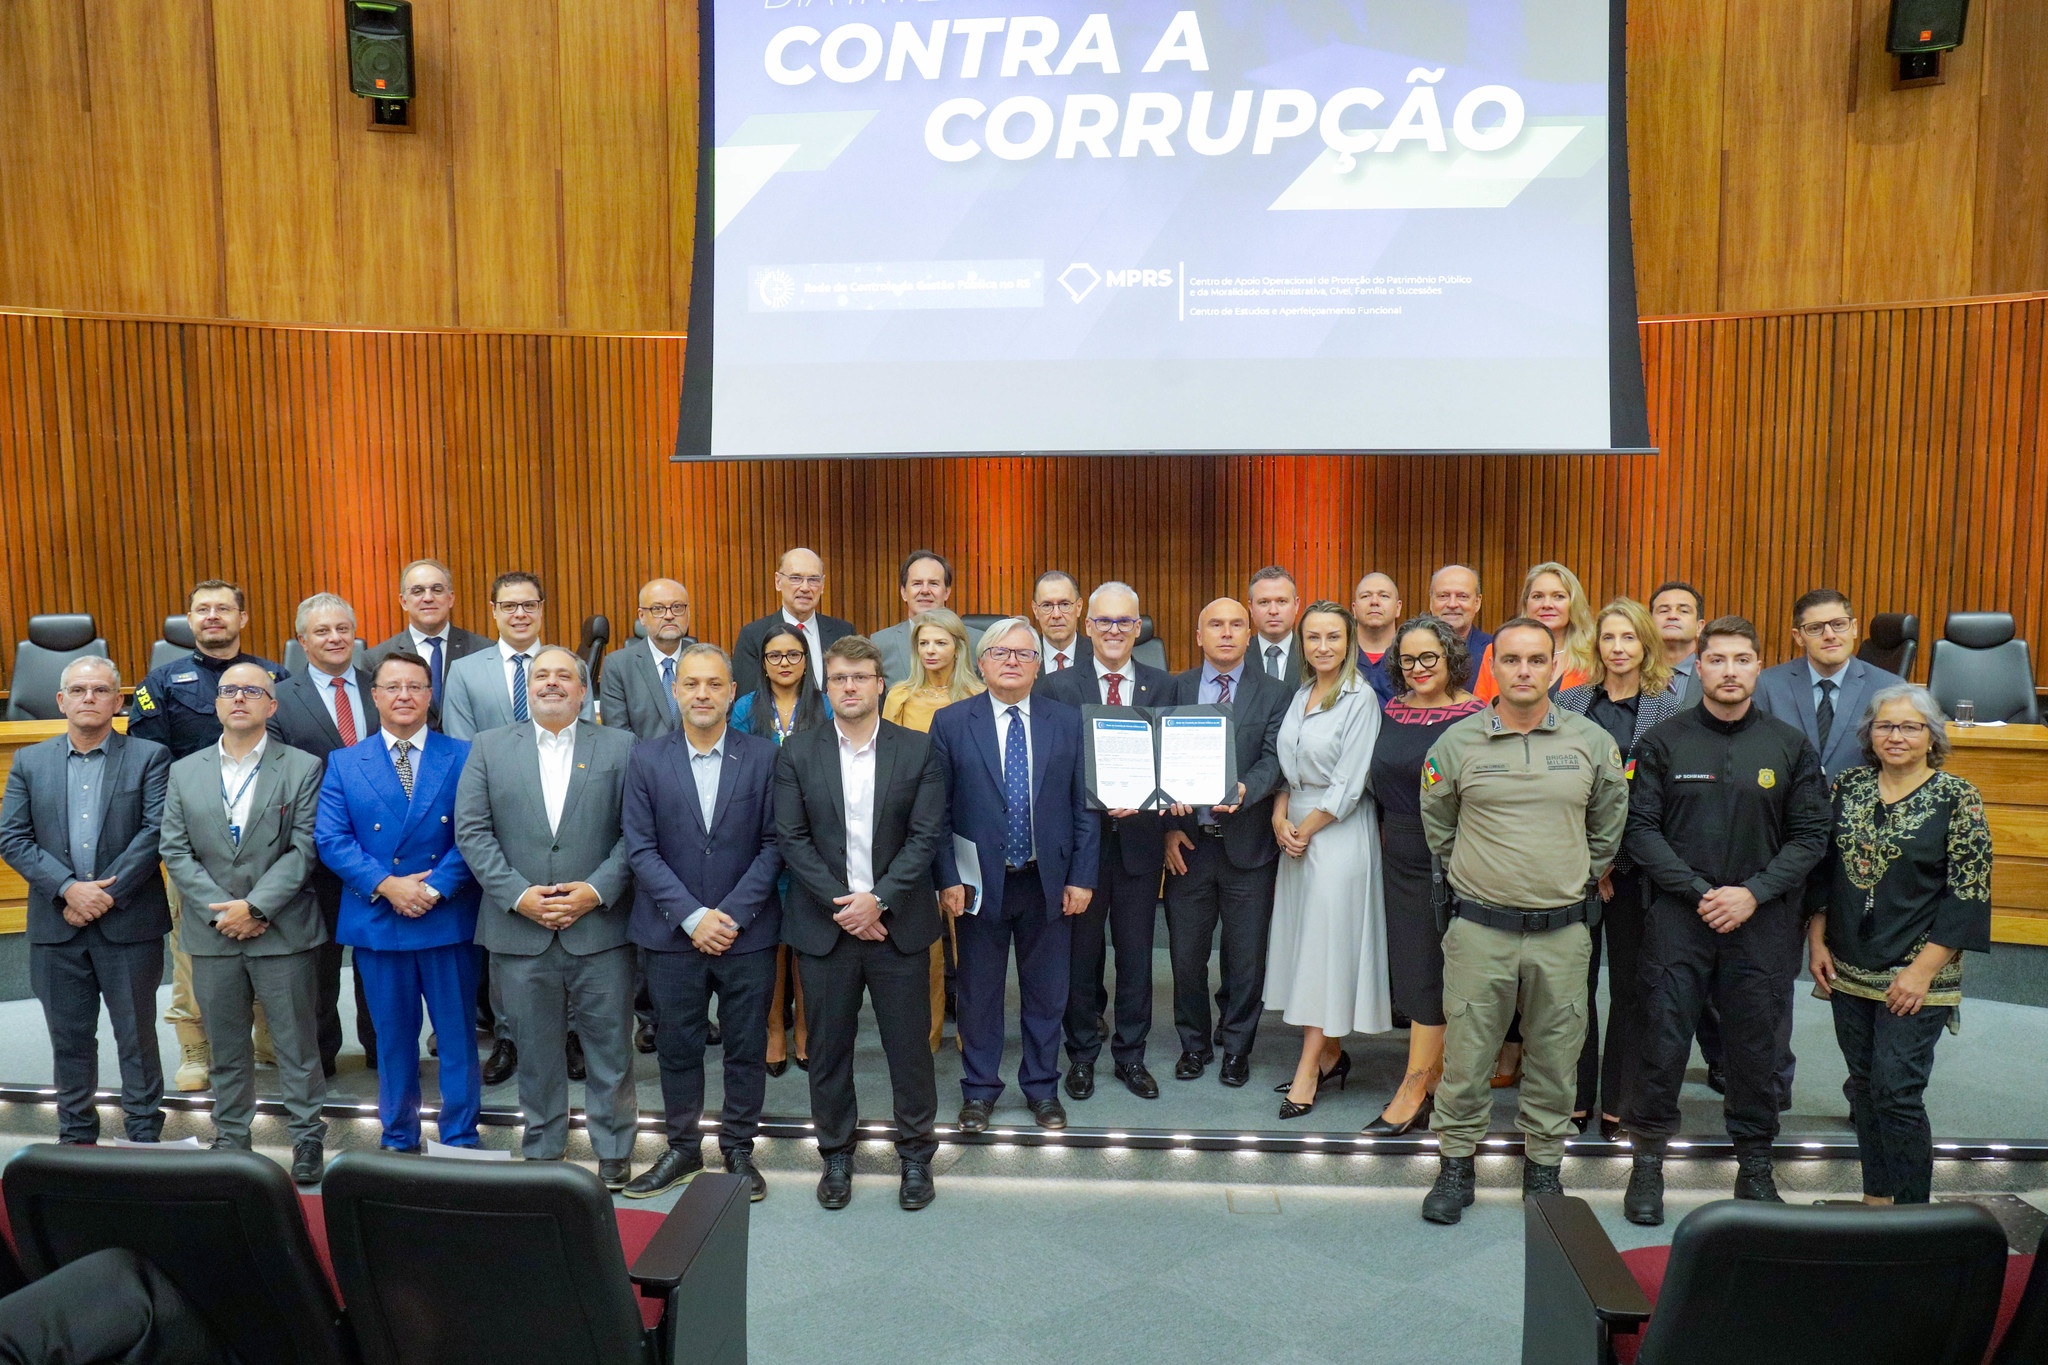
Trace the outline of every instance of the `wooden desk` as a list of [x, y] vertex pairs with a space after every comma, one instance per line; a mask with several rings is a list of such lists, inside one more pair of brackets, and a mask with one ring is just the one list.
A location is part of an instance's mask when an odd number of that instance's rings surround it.
[[[0, 722], [0, 787], [4, 785], [16, 751], [34, 743], [63, 734], [67, 725], [63, 720]], [[25, 932], [28, 886], [12, 868], [0, 861], [0, 934]], [[125, 733], [128, 721], [125, 714], [115, 717], [115, 727]]]
[[1984, 800], [1994, 845], [1992, 938], [1998, 942], [2048, 945], [2048, 726], [1959, 727], [1948, 727], [1954, 749], [1946, 768], [1974, 783]]

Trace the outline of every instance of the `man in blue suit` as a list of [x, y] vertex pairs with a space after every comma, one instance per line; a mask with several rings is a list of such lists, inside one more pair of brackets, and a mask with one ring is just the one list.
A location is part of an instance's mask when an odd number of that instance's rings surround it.
[[733, 690], [730, 657], [716, 645], [698, 642], [680, 650], [674, 693], [681, 727], [637, 746], [629, 761], [621, 817], [636, 890], [629, 935], [645, 952], [647, 986], [652, 998], [669, 1148], [652, 1167], [623, 1188], [627, 1197], [650, 1198], [683, 1183], [703, 1168], [699, 1125], [704, 1103], [704, 1058], [712, 993], [719, 999], [725, 1069], [718, 1141], [727, 1172], [746, 1178], [754, 1201], [766, 1197], [765, 1180], [751, 1159], [765, 1093], [767, 1025], [781, 927], [774, 781], [777, 747], [774, 742], [727, 726]]
[[1857, 621], [1847, 597], [1835, 589], [1817, 589], [1800, 596], [1793, 608], [1793, 639], [1802, 656], [1762, 672], [1754, 698], [1757, 708], [1801, 729], [1820, 755], [1824, 775], [1830, 787], [1842, 770], [1864, 762], [1856, 731], [1871, 696], [1881, 688], [1903, 684], [1904, 679], [1855, 657], [1859, 636]]
[[[978, 657], [988, 690], [937, 712], [931, 730], [933, 752], [948, 779], [948, 819], [936, 857], [942, 907], [957, 920], [959, 957], [957, 1018], [964, 1056], [962, 1132], [984, 1132], [1003, 1086], [999, 1073], [1005, 1033], [1003, 1013], [1011, 941], [1016, 946], [1023, 1053], [1018, 1079], [1034, 1118], [1045, 1129], [1064, 1129], [1067, 1117], [1057, 1095], [1059, 1049], [1071, 978], [1070, 918], [1087, 911], [1096, 881], [1100, 821], [1087, 807], [1081, 717], [1077, 707], [1031, 692], [1038, 673], [1038, 637], [1028, 621], [1012, 617], [993, 623], [979, 641]], [[982, 887], [971, 906], [954, 837], [974, 845]]]
[[423, 1007], [441, 1039], [439, 1137], [448, 1146], [476, 1146], [481, 1077], [472, 1038], [478, 969], [474, 942], [480, 893], [454, 840], [454, 799], [470, 745], [427, 728], [433, 678], [425, 659], [403, 650], [384, 655], [372, 686], [383, 727], [360, 743], [331, 755], [322, 784], [315, 839], [321, 859], [345, 884], [336, 935], [353, 953], [380, 1040], [379, 1101], [383, 1147], [413, 1152], [421, 1145], [418, 1046]]

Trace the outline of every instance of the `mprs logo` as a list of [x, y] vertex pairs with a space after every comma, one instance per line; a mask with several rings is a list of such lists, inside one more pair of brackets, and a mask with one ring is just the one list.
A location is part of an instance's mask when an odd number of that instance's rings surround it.
[[1074, 303], [1082, 302], [1099, 284], [1106, 288], [1146, 287], [1153, 288], [1171, 288], [1177, 283], [1174, 269], [1150, 269], [1135, 267], [1109, 270], [1106, 274], [1097, 272], [1089, 263], [1076, 262], [1071, 264], [1057, 278]]

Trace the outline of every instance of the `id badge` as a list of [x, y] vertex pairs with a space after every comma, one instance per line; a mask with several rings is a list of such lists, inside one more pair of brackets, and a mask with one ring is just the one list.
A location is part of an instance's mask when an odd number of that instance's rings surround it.
[[231, 823], [227, 828], [233, 843], [238, 847], [242, 834], [242, 825]]

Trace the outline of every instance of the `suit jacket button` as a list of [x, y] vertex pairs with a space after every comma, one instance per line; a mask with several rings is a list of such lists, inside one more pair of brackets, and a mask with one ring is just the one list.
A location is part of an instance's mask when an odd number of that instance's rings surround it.
[[400, 865], [400, 859], [394, 858], [393, 862], [394, 866]]
[[442, 823], [448, 823], [449, 818], [446, 814], [440, 817]]
[[373, 824], [373, 832], [381, 832], [381, 823]]

